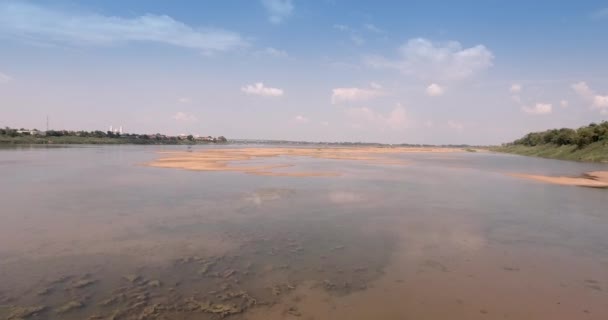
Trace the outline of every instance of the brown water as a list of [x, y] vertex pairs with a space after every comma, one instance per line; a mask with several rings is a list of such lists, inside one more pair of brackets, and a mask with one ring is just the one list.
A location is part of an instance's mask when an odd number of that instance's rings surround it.
[[288, 162], [310, 170], [343, 172], [341, 177], [280, 177], [247, 175], [233, 172], [199, 172], [139, 166], [157, 157], [158, 147], [111, 146], [95, 147], [0, 149], [0, 319], [260, 319], [608, 319], [608, 190], [552, 185], [509, 177], [510, 172], [555, 175], [575, 175], [594, 170], [607, 170], [607, 166], [493, 154], [468, 153], [391, 155], [410, 164], [404, 167], [351, 161], [302, 158], [262, 159], [260, 163]]

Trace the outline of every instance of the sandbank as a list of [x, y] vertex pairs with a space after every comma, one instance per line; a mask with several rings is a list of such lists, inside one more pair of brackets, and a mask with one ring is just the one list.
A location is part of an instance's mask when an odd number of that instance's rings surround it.
[[528, 174], [510, 174], [510, 176], [527, 179], [548, 183], [562, 185], [577, 186], [599, 188], [608, 188], [608, 171], [594, 171], [592, 172], [588, 172], [579, 177], [555, 176], [534, 175]]
[[282, 171], [288, 168], [292, 169], [296, 165], [289, 163], [259, 164], [257, 160], [279, 157], [285, 158], [292, 157], [307, 157], [321, 159], [355, 161], [378, 165], [408, 165], [409, 162], [389, 156], [404, 153], [440, 153], [465, 152], [461, 149], [451, 148], [375, 147], [312, 148], [288, 148], [278, 147], [276, 148], [234, 148], [208, 149], [192, 152], [161, 152], [161, 157], [154, 161], [144, 164], [153, 167], [181, 169], [199, 171], [227, 171], [266, 176], [277, 176], [308, 177], [319, 176], [324, 177], [341, 175], [341, 172], [326, 172], [290, 170]]

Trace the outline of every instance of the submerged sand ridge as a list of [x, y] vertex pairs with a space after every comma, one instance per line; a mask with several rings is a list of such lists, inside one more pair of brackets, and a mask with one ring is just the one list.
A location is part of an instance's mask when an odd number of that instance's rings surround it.
[[454, 148], [422, 148], [400, 147], [391, 148], [365, 147], [353, 147], [351, 148], [242, 148], [220, 149], [210, 149], [194, 152], [163, 152], [161, 158], [146, 164], [153, 167], [182, 169], [200, 171], [230, 171], [256, 175], [305, 177], [306, 176], [340, 176], [341, 172], [325, 171], [279, 171], [283, 169], [294, 167], [294, 164], [283, 163], [260, 165], [252, 165], [253, 160], [276, 157], [308, 157], [322, 159], [357, 161], [370, 164], [391, 165], [408, 165], [407, 161], [393, 158], [389, 155], [404, 153], [420, 153], [424, 152], [433, 153], [461, 152], [465, 150]]
[[580, 177], [552, 176], [537, 175], [527, 174], [509, 174], [514, 177], [528, 179], [548, 183], [563, 185], [576, 186], [598, 188], [608, 188], [608, 171], [595, 171], [591, 172], [587, 172]]

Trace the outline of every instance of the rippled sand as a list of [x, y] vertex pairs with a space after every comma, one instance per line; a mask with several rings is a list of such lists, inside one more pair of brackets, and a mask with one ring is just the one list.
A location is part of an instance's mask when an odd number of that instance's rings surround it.
[[407, 165], [408, 162], [390, 157], [390, 155], [405, 153], [442, 153], [463, 152], [463, 149], [451, 148], [421, 148], [399, 147], [392, 148], [384, 147], [317, 148], [284, 148], [247, 148], [213, 149], [194, 152], [163, 152], [162, 157], [145, 165], [154, 167], [183, 169], [201, 171], [231, 171], [264, 176], [289, 176], [300, 177], [323, 176], [339, 176], [341, 172], [323, 171], [280, 171], [281, 169], [292, 168], [294, 164], [283, 163], [264, 165], [251, 165], [252, 160], [277, 157], [308, 157], [322, 159], [357, 161], [370, 164], [385, 165]]

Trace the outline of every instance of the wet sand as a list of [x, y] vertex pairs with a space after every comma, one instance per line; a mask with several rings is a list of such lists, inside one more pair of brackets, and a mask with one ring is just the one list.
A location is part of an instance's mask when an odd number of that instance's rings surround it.
[[269, 165], [251, 165], [251, 163], [261, 159], [281, 157], [281, 160], [288, 161], [290, 157], [308, 157], [313, 158], [346, 161], [354, 161], [377, 165], [407, 165], [408, 162], [390, 157], [390, 155], [406, 153], [443, 153], [464, 152], [464, 149], [446, 148], [367, 147], [333, 148], [289, 148], [279, 147], [277, 148], [246, 148], [210, 149], [194, 152], [163, 152], [161, 158], [144, 165], [153, 167], [182, 169], [200, 171], [228, 171], [265, 176], [319, 177], [340, 176], [341, 172], [305, 171], [280, 171], [289, 168], [296, 170], [292, 164], [286, 163], [281, 163]]
[[581, 177], [550, 176], [539, 175], [523, 174], [508, 174], [514, 177], [533, 180], [548, 183], [561, 185], [576, 186], [584, 187], [601, 188], [608, 188], [608, 171], [595, 171], [586, 173]]

